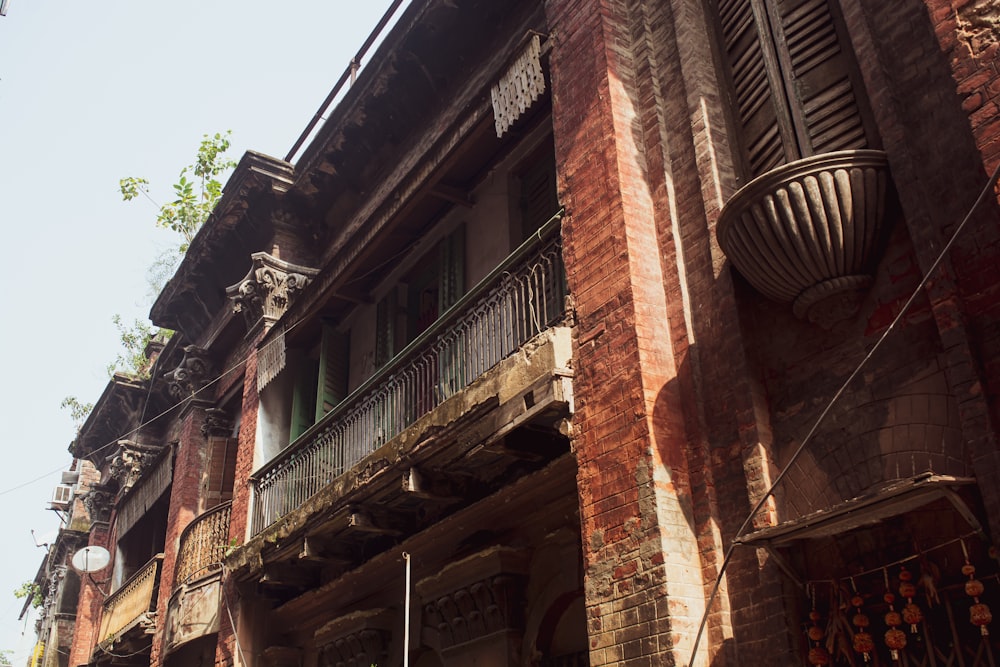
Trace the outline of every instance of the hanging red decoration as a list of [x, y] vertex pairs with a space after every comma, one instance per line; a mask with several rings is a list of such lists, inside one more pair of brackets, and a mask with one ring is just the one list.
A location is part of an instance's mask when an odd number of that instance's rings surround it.
[[811, 665], [821, 666], [830, 664], [831, 658], [826, 649], [821, 646], [815, 646], [810, 649], [808, 656], [808, 660]]
[[816, 609], [816, 604], [815, 593], [813, 590], [812, 599], [812, 609], [809, 615], [811, 624], [807, 632], [810, 641], [814, 643], [809, 650], [808, 659], [810, 665], [821, 666], [830, 664], [831, 658], [828, 652], [824, 647], [820, 645], [820, 641], [825, 637], [825, 633], [823, 629], [820, 625], [821, 615]]
[[984, 592], [985, 588], [982, 582], [975, 578], [976, 568], [968, 561], [968, 557], [963, 541], [962, 545], [966, 558], [966, 562], [962, 569], [962, 573], [968, 576], [969, 580], [965, 584], [965, 590], [966, 594], [973, 598], [974, 602], [970, 609], [970, 622], [979, 627], [982, 635], [986, 636], [989, 634], [987, 626], [992, 620], [992, 614], [990, 608], [984, 603], [980, 602], [979, 597]]
[[893, 604], [895, 600], [895, 596], [888, 590], [888, 574], [884, 571], [886, 582], [886, 592], [883, 597], [884, 601], [889, 605], [889, 610], [884, 617], [884, 620], [889, 629], [885, 633], [884, 638], [886, 645], [890, 650], [891, 658], [895, 661], [899, 661], [899, 651], [905, 648], [907, 642], [905, 633], [897, 628], [903, 623], [902, 615], [894, 609]]
[[907, 641], [905, 633], [897, 628], [891, 628], [884, 634], [885, 643], [890, 649], [892, 660], [899, 661], [899, 651], [905, 648]]
[[902, 617], [905, 622], [910, 625], [911, 633], [917, 633], [917, 625], [924, 619], [922, 611], [918, 605], [913, 602], [913, 598], [916, 593], [916, 587], [912, 582], [912, 574], [904, 567], [902, 567], [899, 576], [899, 592], [901, 596], [907, 599], [907, 603], [902, 610]]
[[851, 622], [858, 628], [852, 639], [853, 650], [857, 653], [862, 654], [865, 662], [869, 662], [871, 658], [870, 654], [875, 649], [873, 638], [865, 629], [871, 624], [868, 618], [862, 611], [863, 597], [855, 593], [851, 600], [851, 604], [856, 608], [856, 612]]

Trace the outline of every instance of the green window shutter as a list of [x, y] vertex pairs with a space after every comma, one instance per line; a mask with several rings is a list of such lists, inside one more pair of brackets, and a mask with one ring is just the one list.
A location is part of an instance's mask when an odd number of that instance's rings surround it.
[[330, 325], [324, 323], [320, 349], [319, 371], [315, 416], [316, 422], [320, 419], [347, 396], [349, 365], [349, 335], [337, 331]]
[[456, 303], [464, 293], [465, 257], [465, 227], [462, 225], [439, 243], [439, 315]]
[[301, 436], [314, 423], [315, 415], [317, 364], [312, 360], [305, 358], [300, 358], [295, 365], [296, 375], [293, 389], [289, 443]]
[[392, 357], [395, 351], [396, 325], [398, 306], [396, 289], [394, 288], [377, 304], [376, 316], [375, 364], [377, 368], [384, 366]]

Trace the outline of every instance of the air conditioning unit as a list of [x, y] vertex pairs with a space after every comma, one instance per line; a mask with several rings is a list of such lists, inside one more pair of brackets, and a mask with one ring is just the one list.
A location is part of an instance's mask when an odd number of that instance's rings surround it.
[[67, 509], [73, 498], [73, 487], [70, 485], [64, 484], [60, 484], [55, 487], [50, 505], [52, 509]]
[[66, 485], [73, 485], [78, 483], [80, 474], [79, 471], [65, 471], [61, 473], [61, 484]]

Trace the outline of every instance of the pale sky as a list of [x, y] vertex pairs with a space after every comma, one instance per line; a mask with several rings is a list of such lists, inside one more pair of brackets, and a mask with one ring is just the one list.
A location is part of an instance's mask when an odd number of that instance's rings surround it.
[[43, 542], [53, 538], [60, 521], [47, 507], [60, 473], [72, 462], [67, 450], [75, 428], [60, 402], [70, 394], [93, 403], [108, 383], [106, 368], [120, 351], [112, 315], [145, 319], [151, 306], [145, 272], [160, 250], [177, 242], [171, 232], [154, 227], [155, 207], [144, 201], [122, 202], [117, 187], [121, 176], [141, 176], [151, 180], [153, 197], [163, 204], [182, 167], [192, 162], [203, 134], [233, 130], [231, 157], [236, 160], [248, 149], [283, 158], [387, 7], [391, 0], [266, 2], [261, 0], [104, 0], [100, 3], [65, 0], [9, 0], [6, 16], [0, 18], [0, 215], [6, 250], [0, 262], [0, 351], [5, 378], [0, 383], [0, 507], [5, 517], [0, 554], [0, 650], [16, 650], [13, 665], [24, 665], [34, 641], [33, 626], [17, 620], [22, 605], [12, 591], [34, 576], [45, 552], [32, 542], [32, 528]]

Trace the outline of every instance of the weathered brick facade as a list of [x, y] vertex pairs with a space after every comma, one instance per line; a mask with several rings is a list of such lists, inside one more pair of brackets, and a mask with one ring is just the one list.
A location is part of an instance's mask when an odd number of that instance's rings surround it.
[[[1000, 529], [1000, 450], [1000, 230], [996, 192], [991, 189], [947, 251], [941, 254], [1000, 161], [999, 10], [987, 0], [807, 0], [425, 0], [406, 8], [380, 50], [295, 163], [248, 153], [152, 315], [156, 324], [178, 330], [157, 361], [168, 375], [113, 381], [74, 446], [75, 455], [98, 460], [122, 530], [93, 523], [89, 540], [115, 552], [114, 585], [121, 586], [162, 543], [157, 595], [143, 617], [98, 641], [97, 630], [112, 608], [87, 581], [82, 585], [70, 666], [105, 663], [127, 652], [132, 665], [400, 665], [406, 651], [416, 665], [687, 665], [785, 665], [862, 663], [865, 638], [857, 614], [868, 614], [876, 665], [894, 661], [883, 638], [903, 604], [923, 605], [902, 664], [984, 664], [994, 640], [971, 624], [962, 564], [976, 566], [985, 603], [1000, 604], [990, 536]], [[155, 485], [160, 469], [141, 466], [165, 447], [174, 452], [169, 488]], [[234, 460], [210, 447], [210, 434], [236, 440]], [[403, 646], [404, 611], [414, 632]], [[921, 585], [907, 596], [906, 572]]]

